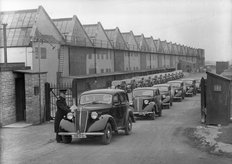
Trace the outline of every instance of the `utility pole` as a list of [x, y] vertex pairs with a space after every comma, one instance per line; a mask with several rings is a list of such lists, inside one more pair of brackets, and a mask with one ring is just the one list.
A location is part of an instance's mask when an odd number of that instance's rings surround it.
[[3, 32], [4, 46], [4, 63], [6, 67], [7, 64], [7, 43], [6, 32], [6, 28], [7, 24], [2, 24], [3, 26]]

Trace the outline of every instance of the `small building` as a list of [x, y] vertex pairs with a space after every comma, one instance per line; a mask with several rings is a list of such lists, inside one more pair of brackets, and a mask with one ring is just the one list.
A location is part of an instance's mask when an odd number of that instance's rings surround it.
[[109, 29], [105, 30], [106, 33], [112, 44], [114, 48], [114, 71], [116, 72], [120, 72], [127, 71], [129, 70], [125, 68], [128, 67], [128, 65], [131, 71], [130, 64], [131, 66], [131, 61], [129, 56], [130, 56], [129, 50], [125, 41], [118, 27], [114, 28], [116, 29]]
[[228, 125], [232, 116], [232, 83], [230, 79], [226, 77], [216, 74], [208, 72], [205, 73], [207, 73], [206, 90], [206, 124], [215, 124]]
[[141, 70], [150, 69], [151, 69], [151, 55], [149, 47], [143, 34], [139, 35], [136, 35], [135, 38], [141, 52], [140, 53], [140, 66]]
[[[26, 66], [30, 66], [31, 70], [35, 72], [47, 72], [48, 78], [47, 77], [48, 82], [56, 83], [57, 79], [58, 66], [59, 62], [58, 59], [60, 47], [60, 44], [64, 41], [62, 36], [42, 6], [39, 6], [38, 9], [24, 10], [12, 11], [0, 12], [0, 22], [7, 24], [6, 28], [7, 40], [7, 63], [23, 62]], [[3, 30], [1, 27], [0, 32], [0, 63], [3, 63], [4, 59], [3, 50]]]
[[106, 73], [114, 72], [114, 53], [113, 46], [104, 29], [100, 22], [99, 22], [96, 24], [83, 25], [84, 28], [94, 47], [94, 54], [89, 54], [87, 60], [87, 74]]
[[145, 38], [150, 50], [151, 54], [151, 69], [159, 68], [158, 67], [158, 55], [156, 54], [157, 50], [156, 45], [155, 45], [153, 37], [152, 36], [148, 38]]
[[130, 64], [129, 66], [126, 62], [125, 64], [124, 62], [126, 70], [128, 71], [133, 70], [137, 70], [135, 71], [141, 70], [141, 66], [140, 63], [141, 57], [139, 45], [138, 45], [134, 35], [132, 31], [128, 32], [122, 33], [122, 35], [126, 43], [128, 48], [129, 48], [129, 49], [128, 59]]
[[56, 26], [62, 34], [65, 39], [66, 44], [61, 45], [60, 56], [60, 63], [59, 68], [60, 76], [62, 77], [73, 76], [86, 75], [89, 70], [89, 64], [87, 63], [89, 55], [95, 56], [94, 55], [94, 51], [93, 44], [88, 36], [85, 31], [82, 25], [76, 15], [75, 15], [71, 18], [70, 18], [53, 19], [53, 21]]

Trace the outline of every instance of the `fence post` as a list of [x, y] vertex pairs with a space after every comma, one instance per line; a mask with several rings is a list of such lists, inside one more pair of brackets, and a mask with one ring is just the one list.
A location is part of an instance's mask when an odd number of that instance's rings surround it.
[[45, 115], [46, 121], [49, 121], [51, 119], [51, 115], [50, 112], [51, 114], [50, 103], [50, 84], [46, 82], [45, 85]]

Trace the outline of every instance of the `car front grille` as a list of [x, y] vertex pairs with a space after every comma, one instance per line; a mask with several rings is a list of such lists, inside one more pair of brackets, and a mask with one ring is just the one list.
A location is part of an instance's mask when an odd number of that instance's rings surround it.
[[76, 122], [75, 120], [76, 124], [76, 130], [80, 132], [85, 132], [87, 127], [88, 115], [88, 111], [79, 110], [81, 111], [77, 111], [76, 114]]

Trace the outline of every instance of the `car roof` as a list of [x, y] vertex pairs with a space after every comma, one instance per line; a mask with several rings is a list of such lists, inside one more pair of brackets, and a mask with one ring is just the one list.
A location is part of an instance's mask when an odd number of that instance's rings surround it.
[[169, 84], [165, 83], [167, 84], [161, 84], [153, 85], [153, 87], [155, 87], [166, 86], [167, 87], [171, 85]]
[[168, 81], [168, 83], [182, 83], [184, 81], [178, 80], [173, 81], [175, 80], [171, 81]]
[[86, 91], [82, 93], [83, 94], [81, 95], [86, 94], [101, 93], [112, 94], [112, 95], [119, 92], [126, 92], [124, 90], [118, 89], [96, 89], [94, 90]]
[[135, 90], [157, 90], [157, 88], [151, 87], [139, 87], [137, 88], [133, 89]]
[[194, 80], [196, 79], [189, 78], [185, 78], [181, 80], [184, 81]]

